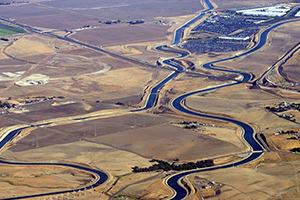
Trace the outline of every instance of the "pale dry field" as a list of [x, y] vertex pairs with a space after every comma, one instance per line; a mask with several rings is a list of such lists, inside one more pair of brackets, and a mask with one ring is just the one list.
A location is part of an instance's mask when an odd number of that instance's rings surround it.
[[83, 41], [93, 45], [106, 47], [111, 46], [128, 44], [133, 43], [137, 43], [153, 41], [157, 41], [166, 40], [166, 32], [170, 26], [164, 26], [156, 25], [153, 23], [148, 24], [132, 25], [125, 24], [117, 25], [116, 26], [112, 25], [107, 25], [102, 28], [83, 31], [80, 31], [70, 37], [78, 40]]
[[[168, 160], [178, 159], [184, 161], [202, 159], [213, 156], [233, 153], [238, 152], [243, 148], [237, 135], [238, 131], [234, 129], [226, 129], [226, 127], [210, 128], [197, 132], [189, 130], [170, 124], [173, 120], [177, 121], [179, 120], [162, 117], [158, 117], [153, 115], [126, 115], [122, 116], [89, 121], [80, 123], [72, 123], [69, 125], [62, 125], [45, 129], [36, 129], [28, 136], [19, 141], [16, 145], [3, 154], [13, 156], [15, 153], [24, 155], [19, 158], [42, 159], [46, 155], [36, 156], [32, 156], [35, 154], [23, 154], [24, 151], [39, 151], [40, 148], [49, 148], [54, 145], [55, 151], [61, 151], [55, 146], [58, 144], [63, 145], [75, 142], [79, 140], [86, 140], [95, 143], [108, 145], [117, 149], [134, 153], [138, 155], [149, 159], [152, 158]], [[209, 129], [209, 134], [223, 135], [217, 131], [226, 131], [232, 135], [230, 140], [224, 136], [219, 138], [218, 137], [212, 138], [206, 135]], [[74, 157], [63, 151], [60, 154], [66, 159]], [[36, 139], [36, 134], [38, 134], [39, 142], [39, 148], [35, 149]], [[212, 148], [217, 145], [223, 148]], [[145, 118], [145, 127], [142, 125]], [[210, 148], [210, 151], [205, 150]]]
[[[2, 81], [13, 81], [3, 85], [2, 96], [13, 96], [17, 98], [21, 96], [51, 96], [67, 96], [72, 99], [82, 100], [83, 99], [93, 102], [97, 101], [107, 101], [113, 99], [130, 98], [126, 101], [128, 102], [132, 96], [132, 101], [138, 103], [135, 96], [140, 96], [144, 87], [152, 82], [154, 78], [162, 78], [153, 75], [157, 70], [140, 67], [136, 65], [106, 56], [101, 53], [96, 53], [93, 51], [84, 49], [76, 45], [72, 45], [65, 42], [60, 43], [56, 40], [51, 38], [33, 35], [29, 35], [16, 41], [4, 51], [17, 60], [23, 60], [23, 65], [19, 65], [18, 70], [8, 70], [8, 67], [15, 67], [16, 65], [12, 63], [5, 68], [1, 68], [2, 76]], [[43, 85], [32, 85], [28, 83], [31, 81], [42, 81]], [[21, 92], [16, 85], [29, 86]], [[25, 45], [28, 51], [21, 51]], [[123, 77], [127, 77], [129, 81], [124, 82]], [[33, 61], [35, 64], [28, 63]]]
[[[180, 75], [163, 88], [156, 108], [142, 115], [124, 115], [68, 124], [35, 130], [2, 154], [3, 157], [28, 161], [41, 161], [56, 160], [85, 163], [109, 173], [111, 177], [107, 183], [84, 196], [80, 199], [108, 199], [103, 191], [113, 194], [123, 187], [134, 184], [124, 190], [123, 194], [132, 194], [147, 199], [166, 198], [171, 192], [161, 183], [164, 176], [155, 172], [149, 173], [134, 174], [130, 171], [132, 166], [149, 167], [151, 158], [167, 160], [171, 162], [175, 159], [182, 161], [192, 161], [246, 151], [240, 137], [240, 130], [231, 124], [199, 118], [192, 118], [170, 110], [169, 100], [185, 92], [201, 89], [211, 85], [218, 85], [230, 82], [230, 78], [237, 78], [218, 72], [212, 72], [202, 69], [201, 63], [235, 54], [234, 52], [193, 56], [189, 56], [188, 60], [197, 62], [197, 72], [223, 77], [219, 80], [187, 75]], [[169, 71], [151, 69], [124, 61], [63, 41], [41, 35], [32, 34], [20, 37], [11, 45], [1, 41], [0, 45], [5, 53], [0, 54], [1, 64], [0, 73], [3, 78], [0, 93], [3, 97], [13, 97], [14, 101], [32, 98], [36, 96], [64, 96], [64, 99], [27, 105], [28, 113], [4, 115], [0, 122], [4, 127], [23, 122], [29, 123], [59, 117], [66, 117], [85, 114], [95, 111], [108, 109], [123, 110], [142, 106], [149, 89], [164, 77], [168, 75]], [[118, 54], [155, 64], [156, 60], [174, 56], [173, 54], [157, 53], [154, 49], [156, 45], [167, 44], [172, 41], [172, 31], [186, 20], [192, 18], [194, 12], [202, 9], [201, 2], [186, 0], [171, 4], [167, 1], [158, 2], [150, 1], [135, 1], [136, 5], [130, 3], [114, 6], [109, 3], [103, 7], [99, 7], [99, 1], [85, 1], [85, 6], [79, 1], [51, 1], [18, 6], [0, 7], [0, 14], [43, 29], [56, 28], [79, 28], [87, 24], [101, 27], [94, 29], [79, 31], [70, 37], [93, 44], [104, 46], [106, 50], [112, 51]], [[198, 175], [225, 184], [220, 197], [227, 199], [267, 199], [276, 196], [273, 187], [279, 188], [285, 200], [293, 197], [288, 195], [299, 194], [297, 171], [299, 161], [275, 163], [267, 163], [299, 159], [293, 155], [270, 153], [251, 165]], [[186, 102], [187, 106], [202, 112], [226, 116], [247, 122], [253, 126], [257, 132], [280, 127], [286, 128], [296, 125], [266, 111], [263, 107], [278, 101], [293, 101], [300, 96], [280, 97], [267, 92], [254, 89], [250, 90], [250, 84], [243, 84], [189, 97]], [[291, 26], [287, 25], [279, 28], [271, 34], [270, 43], [260, 51], [247, 57], [217, 65], [227, 68], [252, 72], [257, 77], [276, 60], [278, 56], [284, 53], [283, 44], [287, 50], [299, 39], [299, 24], [295, 23]], [[58, 169], [38, 168], [44, 175], [33, 181], [29, 169], [17, 169], [20, 176], [27, 185], [15, 186], [7, 181], [15, 182], [20, 179], [10, 174], [17, 174], [14, 168], [3, 170], [11, 176], [9, 180], [0, 175], [1, 188], [7, 188], [7, 197], [19, 191], [25, 194], [33, 193], [33, 188], [39, 192], [51, 191], [56, 189], [39, 187], [38, 183], [48, 183], [55, 186], [75, 188], [90, 176], [78, 173], [73, 176], [70, 172], [63, 174], [64, 170]], [[200, 127], [198, 131], [186, 130], [172, 123], [190, 119], [216, 125], [216, 127]], [[98, 20], [136, 20], [145, 15], [146, 24], [131, 26], [125, 24], [109, 25], [99, 24]], [[256, 5], [257, 1], [216, 1], [220, 10], [231, 8], [233, 4], [237, 7]], [[17, 86], [18, 81], [25, 81], [38, 75], [38, 79], [46, 78], [50, 82], [44, 85]], [[298, 141], [294, 141], [293, 145], [272, 138], [284, 150], [298, 145]], [[217, 159], [219, 164], [241, 158], [235, 156]], [[171, 21], [174, 26], [154, 24], [159, 19]], [[161, 102], [166, 110], [159, 117], [150, 112], [160, 110]], [[37, 133], [39, 138], [39, 147], [35, 147]], [[266, 0], [258, 4], [279, 2]], [[117, 101], [126, 105], [114, 105]], [[146, 12], [145, 8], [156, 5]], [[271, 187], [270, 193], [264, 191]], [[145, 116], [145, 127], [142, 123]], [[143, 182], [134, 185], [138, 180]]]
[[[267, 44], [259, 50], [247, 56], [220, 63], [216, 63], [215, 66], [219, 67], [223, 67], [229, 69], [234, 69], [253, 73], [257, 78], [265, 71], [275, 63], [277, 59], [281, 57], [284, 53], [295, 45], [299, 40], [299, 22], [294, 22], [289, 24], [283, 25], [279, 27], [272, 31], [269, 35]], [[201, 54], [194, 57], [191, 61], [197, 60], [199, 66], [196, 65], [199, 70], [203, 67], [200, 65], [211, 60], [216, 60], [222, 57], [227, 57], [235, 54], [239, 54], [239, 52], [231, 52], [227, 53]], [[209, 73], [216, 74], [220, 72], [215, 72], [211, 69]], [[214, 55], [214, 57], [210, 57], [210, 55]]]
[[[204, 98], [201, 94], [192, 96], [187, 99], [186, 104], [188, 107], [196, 109], [206, 113], [221, 114], [252, 124], [257, 131], [262, 131], [268, 128], [279, 127], [291, 126], [294, 124], [292, 122], [285, 120], [274, 115], [267, 111], [264, 106], [283, 101], [292, 102], [296, 101], [293, 99], [285, 98], [281, 98], [263, 91], [258, 90], [254, 89], [250, 89], [242, 85], [237, 85], [226, 88], [215, 90], [217, 91], [212, 91], [206, 94]], [[238, 90], [238, 96], [236, 94]]]
[[[299, 187], [298, 176], [297, 172], [299, 169], [299, 161], [282, 162], [278, 163], [273, 163], [265, 162], [263, 159], [262, 162], [256, 166], [248, 168], [240, 167], [233, 168], [221, 170], [217, 170], [213, 172], [198, 174], [194, 175], [189, 178], [193, 183], [197, 183], [197, 179], [195, 179], [195, 176], [205, 179], [209, 182], [210, 181], [214, 181], [218, 184], [222, 184], [221, 190], [221, 194], [210, 198], [214, 200], [221, 199], [278, 199], [278, 198], [291, 200], [292, 199], [299, 199]], [[261, 159], [265, 158], [263, 156]]]
[[116, 1], [110, 1], [104, 0], [100, 1], [90, 0], [86, 0], [83, 4], [80, 0], [72, 1], [66, 1], [62, 2], [58, 0], [53, 1], [34, 1], [33, 3], [8, 6], [0, 6], [0, 11], [4, 17], [15, 19], [20, 22], [44, 29], [80, 28], [86, 25], [97, 26], [103, 26], [97, 21], [115, 20], [119, 19], [125, 22], [132, 20], [136, 20], [143, 19], [150, 22], [157, 21], [153, 18], [160, 17], [169, 17], [193, 14], [197, 11], [203, 9], [203, 7], [199, 1], [195, 0], [173, 1], [169, 0], [165, 1], [139, 1], [137, 0], [126, 2], [120, 0]]
[[299, 50], [298, 50], [291, 59], [289, 59], [283, 66], [282, 65], [283, 69], [282, 71], [285, 76], [291, 80], [297, 82], [299, 82], [299, 58], [300, 58], [299, 54]]
[[83, 186], [88, 183], [93, 179], [90, 175], [80, 171], [62, 167], [52, 166], [14, 166], [1, 164], [0, 184], [1, 188], [0, 198], [7, 198], [17, 195], [15, 194], [29, 195], [35, 193], [42, 193], [55, 191], [68, 190], [73, 188], [77, 188]]
[[[16, 145], [5, 151], [2, 155], [8, 159], [15, 159], [27, 161], [36, 160], [55, 160], [68, 161], [88, 164], [108, 172], [112, 175], [112, 180], [108, 182], [106, 186], [98, 190], [101, 192], [108, 189], [117, 177], [122, 177], [109, 193], [113, 194], [124, 186], [155, 175], [149, 175], [148, 173], [135, 175], [131, 173], [131, 167], [135, 166], [146, 167], [151, 165], [150, 158], [164, 159], [171, 160], [177, 158], [183, 161], [196, 160], [226, 153], [240, 152], [240, 148], [222, 140], [210, 138], [204, 134], [191, 131], [172, 125], [168, 124], [170, 119], [148, 115], [127, 115], [123, 116], [94, 121], [90, 121], [65, 125], [43, 129], [36, 129], [28, 136], [20, 140]], [[141, 184], [134, 185], [126, 190], [130, 194], [140, 195], [146, 192], [143, 190], [152, 191], [148, 195], [165, 195], [167, 190], [163, 186], [160, 193], [153, 191], [153, 186], [150, 187], [159, 177]], [[35, 147], [36, 144], [35, 135], [38, 134], [39, 142], [39, 148]], [[213, 149], [215, 145], [223, 147], [219, 149]], [[145, 117], [145, 127], [143, 127], [143, 117]], [[207, 147], [211, 149], [209, 152], [206, 151]], [[95, 124], [97, 132], [95, 137]], [[216, 132], [211, 129], [211, 133]], [[222, 128], [217, 129], [222, 131]]]

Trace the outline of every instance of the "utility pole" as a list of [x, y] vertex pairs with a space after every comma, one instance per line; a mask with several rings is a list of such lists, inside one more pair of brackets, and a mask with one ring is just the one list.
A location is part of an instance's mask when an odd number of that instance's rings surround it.
[[36, 148], [40, 147], [39, 146], [38, 137], [38, 133], [36, 131]]
[[281, 193], [281, 189], [278, 188], [277, 191], [278, 199], [282, 199]]
[[145, 117], [143, 115], [143, 122], [142, 126], [145, 127]]
[[284, 37], [284, 41], [283, 52], [287, 51], [286, 50], [286, 41], [287, 43], [286, 33]]
[[95, 123], [94, 125], [94, 136], [96, 137], [97, 136], [96, 125]]

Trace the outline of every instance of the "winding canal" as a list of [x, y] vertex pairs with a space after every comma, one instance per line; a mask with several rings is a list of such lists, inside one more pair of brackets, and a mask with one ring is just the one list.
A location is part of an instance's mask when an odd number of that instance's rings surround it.
[[[88, 173], [93, 174], [96, 181], [91, 184], [88, 186], [80, 188], [69, 190], [53, 192], [46, 193], [40, 194], [27, 195], [23, 196], [6, 198], [1, 200], [11, 200], [22, 199], [38, 197], [43, 196], [57, 195], [60, 194], [72, 193], [75, 191], [81, 191], [91, 189], [99, 186], [103, 184], [107, 181], [109, 177], [106, 173], [96, 169], [85, 166], [75, 164], [61, 163], [56, 162], [52, 163], [40, 162], [29, 162], [5, 161], [7, 160], [0, 159], [0, 164], [14, 165], [31, 166], [59, 166], [71, 168], [78, 170], [84, 171]], [[0, 149], [1, 149], [15, 136], [21, 131], [32, 126], [23, 126], [25, 127], [18, 128], [10, 132], [4, 139], [0, 141]], [[34, 126], [39, 127], [40, 127], [54, 123], [54, 122], [50, 123], [44, 123], [36, 125]]]
[[[264, 152], [264, 150], [254, 137], [254, 132], [253, 128], [249, 125], [243, 122], [234, 119], [217, 116], [203, 114], [199, 113], [189, 110], [183, 106], [183, 100], [190, 96], [209, 91], [232, 86], [243, 83], [251, 81], [253, 77], [250, 73], [239, 71], [223, 69], [212, 66], [214, 64], [222, 62], [227, 61], [241, 57], [246, 56], [262, 48], [266, 43], [268, 38], [268, 34], [273, 30], [278, 27], [285, 24], [295, 22], [300, 20], [295, 19], [294, 20], [286, 21], [278, 23], [268, 28], [261, 33], [259, 38], [259, 42], [254, 47], [247, 51], [238, 55], [210, 62], [204, 64], [203, 67], [207, 69], [230, 73], [238, 74], [242, 76], [242, 81], [228, 84], [220, 86], [212, 87], [208, 89], [204, 89], [184, 94], [174, 99], [171, 104], [177, 110], [184, 113], [195, 116], [202, 117], [224, 121], [234, 124], [238, 126], [242, 129], [242, 136], [246, 144], [250, 148], [251, 152], [250, 155], [243, 159], [233, 163], [201, 169], [192, 170], [178, 173], [170, 177], [166, 180], [166, 185], [170, 187], [173, 191], [173, 195], [170, 199], [174, 200], [178, 200], [183, 199], [187, 197], [188, 193], [187, 189], [180, 184], [180, 180], [184, 177], [191, 174], [233, 167], [246, 164], [260, 157]], [[188, 26], [184, 25], [184, 26], [176, 31], [175, 39], [173, 44], [178, 44], [180, 40], [183, 30]], [[163, 51], [168, 52], [171, 52], [164, 49], [165, 46], [161, 46], [156, 49]], [[173, 49], [172, 53], [176, 53], [182, 55], [177, 58], [182, 58], [185, 56]], [[205, 12], [203, 12], [195, 19], [199, 19], [204, 16]], [[164, 61], [165, 64], [170, 64], [171, 59], [169, 59]], [[208, 0], [206, 1], [207, 5], [213, 6]], [[214, 8], [206, 9], [206, 12], [213, 9]]]
[[[243, 137], [248, 146], [251, 150], [251, 154], [244, 159], [230, 164], [202, 169], [193, 170], [175, 174], [167, 179], [166, 183], [174, 192], [171, 199], [175, 200], [184, 199], [188, 194], [187, 190], [180, 185], [179, 182], [182, 178], [190, 174], [227, 168], [242, 165], [252, 161], [256, 159], [262, 155], [264, 150], [263, 149], [253, 136], [254, 132], [253, 128], [249, 125], [243, 122], [233, 119], [217, 116], [202, 114], [187, 109], [182, 105], [182, 101], [188, 97], [200, 93], [222, 88], [236, 85], [244, 82], [248, 82], [253, 79], [252, 75], [250, 73], [232, 70], [222, 69], [212, 66], [214, 64], [226, 61], [248, 55], [258, 50], [266, 44], [268, 34], [274, 29], [284, 24], [294, 22], [299, 20], [292, 20], [283, 22], [273, 25], [261, 33], [259, 43], [251, 49], [238, 55], [206, 63], [203, 66], [204, 68], [214, 70], [225, 72], [238, 74], [242, 76], [242, 81], [192, 92], [181, 95], [172, 101], [172, 106], [181, 112], [191, 115], [225, 121], [235, 124], [242, 128], [243, 132]], [[159, 91], [163, 86], [183, 72], [184, 68], [177, 62], [172, 62], [174, 58], [163, 60], [163, 63], [168, 65], [175, 69], [171, 74], [152, 88], [149, 93], [144, 107], [140, 109], [132, 110], [132, 112], [136, 112], [146, 110], [155, 106], [158, 96]], [[99, 186], [108, 180], [108, 175], [102, 171], [80, 165], [60, 163], [31, 163], [15, 162], [0, 160], [0, 163], [14, 165], [39, 165], [44, 166], [49, 165], [62, 166], [87, 171], [97, 176], [96, 182], [86, 187], [78, 189], [76, 190], [89, 189]], [[209, 0], [204, 0], [209, 9], [203, 11], [196, 17], [175, 31], [174, 41], [172, 45], [178, 44], [185, 28], [203, 17], [206, 13], [214, 8]], [[4, 139], [0, 141], [0, 149], [4, 147], [14, 136], [24, 129], [31, 127], [29, 126], [24, 126], [10, 132]], [[170, 53], [174, 53], [179, 54], [178, 59], [183, 58], [189, 55], [189, 53], [185, 51], [173, 50], [168, 49], [166, 45], [155, 47], [158, 50]], [[62, 191], [42, 194], [38, 194], [19, 197], [9, 198], [7, 199], [18, 199], [31, 198], [40, 196], [53, 195], [73, 192], [73, 190], [68, 190], [66, 191]], [[50, 123], [36, 125], [37, 127], [52, 124]], [[73, 120], [81, 120], [87, 118], [79, 118]]]

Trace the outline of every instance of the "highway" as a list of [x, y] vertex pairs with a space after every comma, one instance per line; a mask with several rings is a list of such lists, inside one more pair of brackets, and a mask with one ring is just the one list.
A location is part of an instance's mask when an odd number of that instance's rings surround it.
[[46, 32], [35, 28], [28, 25], [25, 25], [21, 23], [7, 19], [3, 17], [0, 17], [0, 20], [10, 23], [25, 29], [33, 32], [36, 33], [45, 35], [69, 42], [83, 46], [97, 51], [111, 56], [117, 58], [136, 64], [148, 67], [155, 68], [161, 68], [161, 69], [173, 71], [173, 69], [170, 69], [156, 66], [146, 62], [141, 62], [141, 61], [126, 57], [119, 55], [109, 51], [107, 51], [102, 48], [95, 46], [79, 41], [72, 39], [68, 37], [69, 33], [65, 36], [64, 37], [57, 35], [50, 31], [46, 31]]
[[[288, 82], [295, 82], [291, 80], [282, 73], [282, 65], [286, 63], [289, 59], [293, 57], [296, 52], [300, 49], [300, 42], [299, 42], [281, 56], [274, 64], [259, 77], [255, 80], [254, 84], [258, 87], [256, 88], [262, 89], [261, 86], [268, 87], [270, 86], [268, 86], [263, 83], [263, 80], [265, 80], [271, 83], [271, 82], [268, 77], [272, 71], [276, 68], [278, 68], [278, 73]], [[294, 90], [296, 89], [287, 88], [287, 87], [283, 89]], [[299, 21], [300, 21], [300, 20], [294, 20], [290, 22]], [[277, 87], [276, 83], [274, 86]]]

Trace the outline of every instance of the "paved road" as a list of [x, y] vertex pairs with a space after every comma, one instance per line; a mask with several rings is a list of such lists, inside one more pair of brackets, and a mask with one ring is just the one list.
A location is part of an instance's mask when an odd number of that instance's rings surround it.
[[159, 68], [172, 71], [174, 70], [166, 68], [156, 66], [146, 62], [142, 62], [138, 60], [133, 59], [119, 55], [109, 51], [107, 51], [103, 49], [96, 46], [91, 45], [83, 42], [72, 39], [68, 37], [69, 34], [63, 37], [55, 34], [52, 32], [47, 31], [43, 31], [39, 29], [37, 29], [28, 25], [27, 25], [10, 20], [3, 17], [0, 17], [0, 20], [16, 25], [32, 32], [50, 36], [55, 38], [73, 43], [78, 44], [97, 51], [111, 56], [117, 58], [136, 64], [145, 66], [153, 68]]

